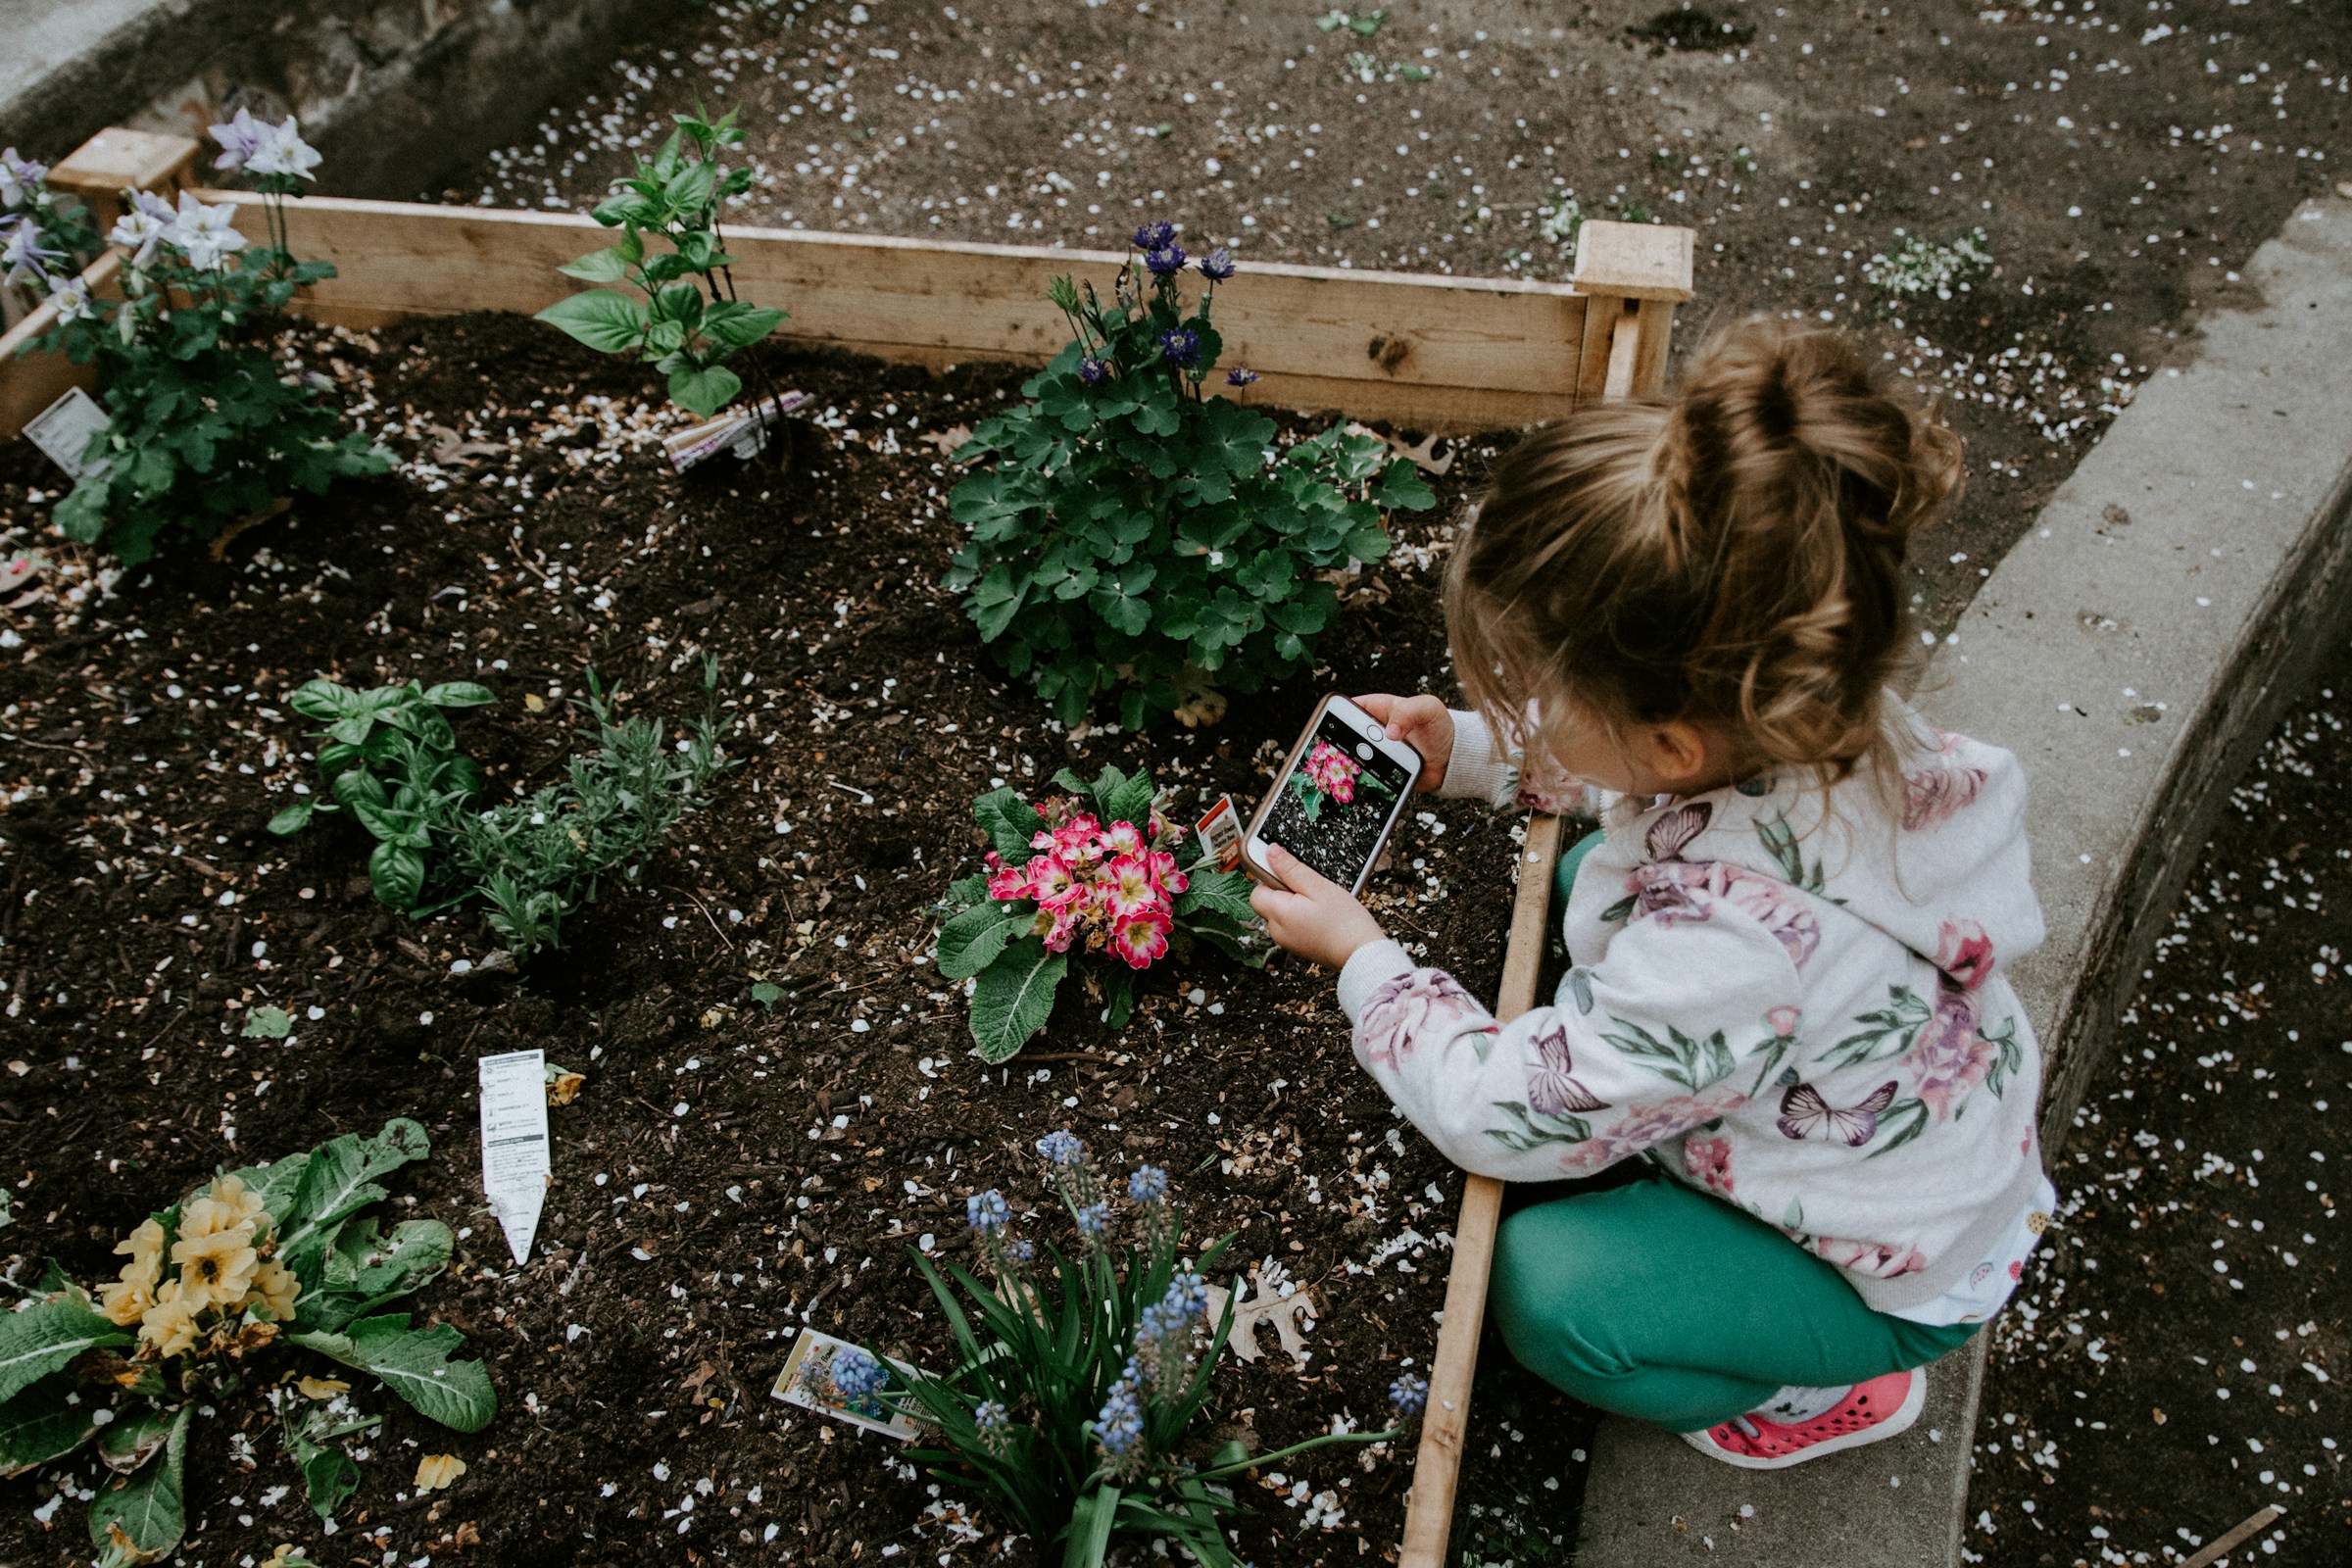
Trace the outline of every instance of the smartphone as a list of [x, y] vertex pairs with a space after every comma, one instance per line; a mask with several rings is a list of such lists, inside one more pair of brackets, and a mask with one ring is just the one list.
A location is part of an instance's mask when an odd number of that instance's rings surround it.
[[1323, 698], [1250, 822], [1241, 847], [1244, 869], [1252, 879], [1278, 889], [1285, 886], [1265, 862], [1268, 846], [1278, 844], [1328, 879], [1358, 894], [1412, 794], [1422, 768], [1421, 757], [1407, 742], [1388, 740], [1383, 723], [1343, 696]]

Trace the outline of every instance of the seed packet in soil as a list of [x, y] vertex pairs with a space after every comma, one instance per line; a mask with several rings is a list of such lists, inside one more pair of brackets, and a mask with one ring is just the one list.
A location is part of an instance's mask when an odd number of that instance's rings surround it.
[[[905, 1442], [916, 1437], [917, 1427], [906, 1415], [896, 1410], [874, 1394], [851, 1403], [834, 1393], [827, 1369], [838, 1351], [860, 1348], [819, 1331], [803, 1327], [772, 1389], [771, 1396]], [[890, 1357], [890, 1363], [904, 1375], [913, 1375], [916, 1369]]]
[[24, 435], [70, 476], [79, 481], [88, 472], [81, 459], [93, 435], [109, 428], [109, 416], [82, 387], [71, 388], [24, 426]]
[[526, 1262], [540, 1218], [552, 1166], [547, 1118], [546, 1065], [543, 1052], [537, 1049], [480, 1057], [477, 1066], [480, 1095], [481, 1147], [484, 1193], [503, 1227], [514, 1263]]
[[1239, 870], [1242, 863], [1242, 833], [1238, 812], [1229, 794], [1221, 794], [1216, 803], [1197, 825], [1196, 832], [1204, 858], [1212, 861], [1219, 870], [1229, 871]]
[[682, 472], [722, 450], [732, 450], [738, 458], [750, 459], [765, 441], [765, 427], [808, 401], [808, 394], [795, 391], [763, 401], [753, 412], [729, 414], [711, 421], [673, 432], [663, 438], [663, 446], [675, 472]]

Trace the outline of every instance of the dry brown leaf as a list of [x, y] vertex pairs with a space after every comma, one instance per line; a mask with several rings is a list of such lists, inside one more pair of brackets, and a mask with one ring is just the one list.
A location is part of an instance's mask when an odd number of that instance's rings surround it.
[[547, 1068], [546, 1099], [551, 1107], [570, 1104], [586, 1081], [583, 1074], [552, 1065]]
[[339, 1379], [305, 1376], [300, 1379], [297, 1386], [302, 1394], [310, 1399], [320, 1401], [328, 1400], [349, 1391], [350, 1385]]
[[969, 425], [958, 424], [945, 429], [925, 432], [917, 438], [923, 443], [935, 447], [943, 457], [952, 459], [956, 451], [971, 438], [973, 432]]

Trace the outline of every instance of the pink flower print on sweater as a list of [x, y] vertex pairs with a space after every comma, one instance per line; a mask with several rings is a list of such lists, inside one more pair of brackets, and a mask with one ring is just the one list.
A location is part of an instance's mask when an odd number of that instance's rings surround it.
[[1874, 1278], [1886, 1279], [1924, 1270], [1929, 1260], [1916, 1247], [1821, 1236], [1813, 1239], [1811, 1246], [1816, 1254], [1838, 1266]]
[[1905, 831], [1920, 831], [1945, 821], [1973, 803], [1981, 792], [1988, 776], [1984, 768], [1951, 764], [1949, 760], [1964, 742], [1963, 737], [1937, 730], [1938, 750], [1936, 760], [1922, 770], [1904, 774], [1904, 802], [1900, 826]]
[[1683, 1145], [1682, 1157], [1686, 1172], [1708, 1192], [1728, 1200], [1734, 1197], [1731, 1145], [1728, 1140], [1720, 1137], [1688, 1138]]
[[1665, 924], [1707, 919], [1708, 905], [1694, 894], [1731, 904], [1768, 930], [1800, 968], [1819, 947], [1822, 934], [1817, 916], [1787, 884], [1728, 862], [1693, 862], [1672, 859], [1637, 867], [1627, 878], [1627, 891], [1635, 897], [1635, 913], [1653, 916]]
[[[1380, 984], [1365, 1004], [1357, 1029], [1367, 1057], [1377, 1065], [1394, 1067], [1419, 1040], [1446, 1040], [1463, 1032], [1466, 1020], [1484, 1014], [1475, 999], [1448, 974], [1439, 969], [1416, 969]], [[1491, 1020], [1471, 1032], [1494, 1035], [1497, 1026]]]
[[1993, 947], [1984, 928], [1976, 921], [1963, 918], [1943, 921], [1939, 927], [1937, 953], [1935, 960], [1936, 967], [1963, 989], [1974, 990], [1991, 975], [1995, 959]]
[[1563, 1172], [1589, 1172], [1603, 1169], [1701, 1124], [1718, 1119], [1742, 1104], [1747, 1097], [1734, 1089], [1719, 1087], [1695, 1096], [1680, 1096], [1645, 1105], [1632, 1106], [1619, 1121], [1561, 1155]]
[[1976, 1001], [1972, 994], [1945, 986], [1939, 992], [1935, 1009], [1900, 1064], [1913, 1074], [1915, 1096], [1932, 1110], [1939, 1123], [1947, 1118], [1956, 1101], [1965, 1099], [1985, 1077], [1994, 1058], [1995, 1047], [1979, 1032]]

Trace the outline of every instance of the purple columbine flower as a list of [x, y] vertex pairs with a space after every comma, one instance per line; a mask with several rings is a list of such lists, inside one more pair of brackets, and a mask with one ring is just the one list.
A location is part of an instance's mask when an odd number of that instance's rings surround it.
[[1188, 262], [1187, 254], [1181, 247], [1171, 244], [1165, 248], [1150, 252], [1145, 259], [1146, 268], [1156, 277], [1169, 278], [1182, 271]]
[[1092, 386], [1100, 383], [1109, 374], [1109, 367], [1101, 359], [1090, 355], [1083, 358], [1076, 372], [1083, 383]]
[[1148, 252], [1162, 250], [1172, 245], [1176, 232], [1173, 224], [1165, 221], [1154, 221], [1141, 226], [1134, 232], [1132, 239], [1136, 248]]
[[35, 161], [20, 157], [16, 148], [11, 146], [0, 152], [0, 210], [12, 211], [31, 204], [38, 189], [47, 172], [47, 167]]
[[1157, 339], [1163, 360], [1180, 368], [1190, 368], [1196, 363], [1199, 353], [1199, 336], [1192, 328], [1180, 328], [1160, 333]]
[[0, 247], [0, 265], [7, 269], [0, 280], [9, 285], [32, 284], [45, 291], [51, 285], [48, 264], [64, 260], [63, 254], [40, 245], [41, 232], [37, 225], [28, 220], [16, 224]]
[[1239, 388], [1248, 386], [1260, 378], [1258, 372], [1245, 368], [1236, 368], [1229, 370], [1225, 378], [1228, 385]]
[[1229, 251], [1223, 247], [1217, 247], [1198, 261], [1198, 270], [1212, 282], [1220, 282], [1228, 280], [1235, 274], [1236, 268]]
[[209, 126], [209, 133], [222, 149], [215, 164], [216, 169], [231, 170], [243, 167], [263, 146], [270, 133], [270, 127], [253, 118], [249, 110], [241, 107], [229, 122]]

